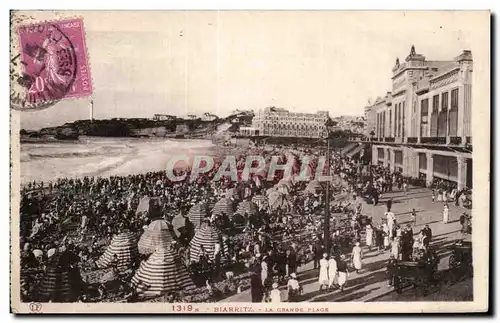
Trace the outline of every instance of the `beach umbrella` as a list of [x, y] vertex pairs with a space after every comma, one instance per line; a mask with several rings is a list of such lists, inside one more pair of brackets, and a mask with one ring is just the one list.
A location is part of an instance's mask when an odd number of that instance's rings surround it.
[[79, 268], [75, 267], [71, 268], [69, 265], [69, 251], [55, 253], [48, 265], [45, 276], [39, 288], [40, 301], [45, 302], [55, 302], [64, 303], [77, 301], [82, 291], [83, 284]]
[[112, 265], [115, 255], [117, 256], [118, 264], [118, 269], [126, 269], [130, 264], [136, 260], [138, 256], [137, 237], [136, 233], [126, 232], [114, 236], [110, 244], [107, 248], [104, 253], [97, 262], [97, 266], [100, 268], [105, 268]]
[[220, 242], [221, 238], [221, 232], [216, 228], [212, 226], [204, 224], [196, 232], [190, 243], [189, 254], [191, 260], [197, 262], [201, 253], [202, 247], [211, 260], [214, 256], [215, 247], [216, 243]]
[[268, 199], [266, 196], [262, 195], [259, 194], [252, 197], [252, 202], [256, 204], [257, 205], [259, 209], [267, 208], [269, 205]]
[[322, 190], [323, 188], [321, 184], [318, 180], [311, 180], [307, 185], [305, 189], [306, 192], [312, 194], [317, 193], [317, 192]]
[[172, 234], [168, 225], [165, 220], [155, 220], [149, 224], [149, 225], [144, 231], [139, 240], [138, 245], [138, 249], [139, 253], [144, 254], [150, 254], [154, 252], [157, 248], [162, 247], [167, 247], [171, 243], [173, 239]]
[[147, 261], [143, 262], [133, 277], [131, 282], [131, 286], [139, 291], [141, 295], [150, 296], [154, 296], [194, 288], [194, 284], [189, 275], [188, 269], [179, 256], [170, 248], [159, 248], [149, 257]]
[[270, 193], [268, 197], [269, 201], [269, 205], [272, 210], [278, 210], [276, 209], [286, 210], [290, 210], [291, 206], [291, 202], [287, 194], [283, 194], [283, 193], [279, 191], [275, 191], [271, 193]]
[[151, 218], [161, 217], [161, 215], [162, 209], [160, 203], [160, 199], [157, 197], [144, 197], [140, 199], [139, 204], [136, 210], [136, 215], [140, 214], [141, 213], [147, 213], [150, 219]]
[[189, 226], [190, 224], [190, 220], [185, 216], [181, 213], [180, 213], [174, 217], [171, 222], [174, 230], [174, 233], [178, 238], [181, 234], [180, 230]]
[[287, 194], [288, 195], [290, 191], [290, 186], [287, 185], [282, 183], [279, 183], [275, 185], [275, 190], [278, 191], [283, 194]]
[[248, 215], [253, 215], [257, 213], [258, 213], [258, 205], [253, 202], [249, 200], [245, 200], [241, 202], [240, 202], [235, 213], [237, 213], [241, 215], [246, 215], [244, 214], [248, 213]]
[[217, 215], [221, 215], [223, 213], [227, 215], [230, 219], [233, 215], [233, 201], [229, 198], [222, 198], [215, 204], [212, 210], [212, 213]]
[[192, 207], [191, 208], [188, 213], [188, 217], [191, 223], [193, 223], [195, 227], [198, 227], [205, 219], [205, 218], [209, 217], [209, 213], [207, 205], [203, 202], [199, 202]]
[[266, 190], [266, 196], [270, 197], [269, 196], [270, 194], [278, 190], [277, 189], [275, 186], [272, 187]]

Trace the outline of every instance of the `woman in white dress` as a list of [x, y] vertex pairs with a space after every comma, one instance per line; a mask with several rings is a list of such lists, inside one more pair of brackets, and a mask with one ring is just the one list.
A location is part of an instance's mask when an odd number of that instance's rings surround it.
[[386, 223], [383, 224], [383, 228], [384, 242], [384, 248], [386, 251], [390, 244], [389, 241], [389, 228]]
[[442, 202], [443, 200], [443, 191], [442, 189], [438, 189], [438, 193], [437, 200], [438, 202]]
[[319, 289], [320, 291], [323, 289], [323, 285], [327, 287], [329, 282], [328, 273], [328, 260], [326, 259], [328, 255], [324, 252], [323, 257], [320, 261], [320, 265], [319, 276], [318, 281], [320, 285]]
[[261, 263], [261, 277], [262, 285], [265, 286], [266, 280], [268, 276], [268, 268], [267, 263], [265, 258], [264, 258]]
[[356, 274], [360, 272], [358, 271], [362, 269], [362, 250], [359, 242], [356, 242], [356, 244], [353, 248], [352, 253], [352, 260], [354, 268], [356, 270]]
[[336, 261], [334, 256], [331, 256], [329, 260], [328, 261], [328, 275], [329, 279], [328, 284], [328, 289], [334, 288], [332, 287], [334, 286], [332, 285], [337, 284], [337, 261]]
[[373, 229], [371, 225], [369, 224], [367, 225], [366, 226], [366, 244], [369, 250], [371, 251], [371, 248], [373, 244]]
[[281, 292], [278, 288], [278, 283], [273, 283], [271, 292], [270, 293], [270, 302], [273, 303], [281, 303], [282, 301], [282, 297]]
[[449, 219], [449, 209], [448, 204], [445, 204], [443, 210], [443, 223], [446, 224], [448, 223]]
[[399, 260], [400, 246], [400, 238], [398, 237], [396, 237], [392, 242], [391, 254], [395, 257], [396, 260]]
[[420, 232], [418, 236], [416, 238], [413, 245], [413, 251], [415, 254], [419, 252], [419, 251], [423, 249], [423, 241], [424, 237], [422, 232]]

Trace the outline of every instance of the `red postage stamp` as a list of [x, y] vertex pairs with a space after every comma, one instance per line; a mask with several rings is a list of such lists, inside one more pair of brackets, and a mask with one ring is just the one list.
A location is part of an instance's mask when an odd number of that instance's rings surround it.
[[19, 105], [27, 109], [44, 108], [62, 99], [86, 97], [92, 95], [92, 86], [84, 34], [83, 19], [77, 18], [63, 20], [37, 23], [20, 26], [17, 30], [20, 41], [20, 54], [22, 74], [17, 81], [25, 89], [23, 96], [17, 99], [21, 101]]

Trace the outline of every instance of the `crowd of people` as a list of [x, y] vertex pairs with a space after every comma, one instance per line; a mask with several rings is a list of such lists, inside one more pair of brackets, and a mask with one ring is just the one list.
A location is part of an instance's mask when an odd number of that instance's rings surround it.
[[[299, 300], [302, 288], [297, 276], [298, 268], [305, 263], [314, 262], [314, 268], [319, 268], [320, 290], [343, 289], [347, 279], [348, 270], [362, 271], [363, 253], [361, 247], [361, 234], [365, 233], [365, 242], [369, 249], [389, 250], [396, 260], [411, 260], [415, 250], [426, 250], [433, 234], [427, 225], [414, 242], [412, 227], [397, 224], [388, 200], [385, 223], [375, 224], [362, 213], [362, 198], [377, 204], [381, 195], [391, 191], [394, 186], [406, 191], [409, 182], [399, 174], [380, 166], [372, 166], [362, 173], [357, 161], [333, 153], [329, 164], [336, 179], [330, 189], [331, 211], [329, 245], [325, 245], [324, 222], [326, 196], [323, 184], [311, 189], [308, 182], [294, 182], [283, 178], [283, 173], [277, 172], [273, 180], [269, 181], [255, 175], [248, 181], [233, 182], [229, 177], [216, 181], [212, 179], [221, 164], [218, 160], [213, 170], [199, 176], [194, 182], [187, 181], [171, 182], [165, 171], [125, 176], [70, 178], [58, 179], [50, 183], [36, 182], [29, 183], [21, 190], [21, 287], [23, 300], [36, 300], [36, 292], [41, 280], [53, 262], [62, 263], [56, 255], [64, 253], [72, 270], [89, 271], [95, 270], [94, 264], [113, 236], [125, 232], [140, 232], [152, 221], [159, 218], [164, 219], [175, 233], [172, 223], [176, 217], [184, 217], [188, 223], [190, 210], [201, 202], [206, 211], [199, 223], [175, 236], [172, 248], [184, 259], [191, 272], [212, 294], [216, 294], [216, 283], [221, 280], [233, 280], [237, 274], [244, 272], [250, 275], [252, 302], [277, 302], [283, 299], [279, 286], [287, 286], [289, 302]], [[284, 163], [289, 158], [300, 160], [301, 155], [319, 155], [311, 149], [294, 147], [291, 151], [279, 146], [264, 146], [241, 153], [237, 158], [238, 171], [241, 173], [246, 155], [259, 154], [268, 160], [278, 154]], [[196, 256], [189, 252], [190, 242], [198, 225], [214, 227], [221, 237], [212, 253], [202, 246]], [[224, 197], [230, 200], [233, 214], [211, 212], [214, 205]], [[130, 277], [116, 274], [121, 278], [123, 295], [138, 296], [127, 283]], [[154, 208], [138, 213], [139, 204], [145, 197], [155, 199]], [[144, 257], [130, 264], [129, 273], [137, 269]], [[105, 285], [99, 285], [100, 300], [106, 296]], [[176, 175], [187, 172], [189, 178], [191, 169], [175, 169]], [[245, 201], [251, 207], [241, 210], [237, 207]], [[79, 300], [89, 299], [83, 287]], [[172, 301], [179, 298], [170, 294]]]

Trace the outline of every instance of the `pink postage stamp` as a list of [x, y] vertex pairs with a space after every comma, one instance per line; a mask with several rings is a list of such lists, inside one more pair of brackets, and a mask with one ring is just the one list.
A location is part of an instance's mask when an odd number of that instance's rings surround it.
[[36, 110], [45, 108], [52, 105], [62, 99], [86, 97], [92, 94], [92, 86], [84, 34], [83, 18], [61, 20], [22, 25], [17, 30], [20, 43], [20, 55], [22, 75], [16, 80], [25, 92], [13, 97], [11, 92], [11, 101], [16, 108], [24, 110]]

